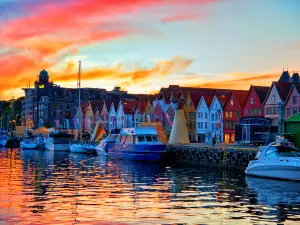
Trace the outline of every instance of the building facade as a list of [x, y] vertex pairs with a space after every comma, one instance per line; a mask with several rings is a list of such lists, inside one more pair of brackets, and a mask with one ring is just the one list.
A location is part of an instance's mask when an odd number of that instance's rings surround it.
[[300, 84], [293, 84], [291, 88], [285, 103], [285, 119], [286, 119], [300, 112]]

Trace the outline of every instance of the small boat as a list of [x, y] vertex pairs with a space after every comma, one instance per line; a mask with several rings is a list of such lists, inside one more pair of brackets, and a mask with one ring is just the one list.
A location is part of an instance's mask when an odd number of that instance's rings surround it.
[[89, 153], [94, 153], [96, 152], [95, 147], [94, 145], [90, 144], [79, 143], [75, 143], [70, 145], [70, 151], [73, 153], [86, 153], [91, 154]]
[[38, 149], [39, 147], [37, 141], [32, 137], [27, 137], [23, 139], [20, 144], [20, 148], [23, 149]]
[[60, 131], [54, 131], [49, 134], [45, 142], [45, 147], [47, 150], [62, 151], [68, 151], [70, 150], [69, 147], [71, 143], [71, 139], [72, 141], [74, 139], [74, 135], [68, 133], [62, 129], [58, 130]]
[[293, 146], [291, 142], [281, 137], [277, 137], [275, 142], [270, 143], [267, 147], [260, 147], [258, 152], [254, 160], [249, 162], [248, 166], [244, 172], [248, 175], [271, 178], [289, 180], [295, 180], [300, 181], [300, 149]]
[[155, 127], [138, 127], [134, 128], [124, 128], [120, 131], [120, 135], [115, 135], [115, 139], [112, 143], [108, 143], [108, 156], [119, 159], [139, 160], [144, 161], [159, 161], [163, 159], [166, 153], [166, 144], [162, 143], [158, 140], [158, 135]]
[[9, 138], [7, 131], [3, 130], [0, 130], [0, 147], [4, 147], [6, 145], [7, 141]]

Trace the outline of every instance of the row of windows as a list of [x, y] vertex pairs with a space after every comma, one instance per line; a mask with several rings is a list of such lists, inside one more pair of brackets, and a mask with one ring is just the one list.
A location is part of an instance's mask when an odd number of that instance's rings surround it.
[[[225, 114], [225, 118], [232, 118], [233, 117], [233, 113], [235, 112], [230, 111], [226, 111]], [[241, 118], [240, 117], [240, 112], [236, 111], [235, 114], [237, 119]]]
[[198, 112], [197, 117], [203, 119], [203, 116], [204, 114], [204, 118], [207, 119], [208, 115], [208, 113], [207, 112], [203, 113], [204, 112]]
[[291, 116], [291, 112], [293, 116], [294, 115], [298, 113], [296, 112], [299, 112], [300, 112], [300, 106], [298, 110], [299, 111], [297, 111], [297, 107], [292, 107], [294, 108], [286, 108], [286, 116]]
[[230, 129], [234, 129], [235, 125], [238, 125], [240, 123], [236, 121], [225, 121], [225, 128]]
[[247, 109], [245, 109], [244, 113], [245, 111], [245, 115], [246, 117], [249, 116], [256, 116], [261, 115], [261, 108], [251, 108], [250, 114], [249, 115], [249, 110]]

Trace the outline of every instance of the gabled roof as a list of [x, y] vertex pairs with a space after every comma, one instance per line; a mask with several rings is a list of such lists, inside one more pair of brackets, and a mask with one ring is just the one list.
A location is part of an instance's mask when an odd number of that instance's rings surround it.
[[138, 101], [125, 101], [122, 103], [124, 114], [134, 114], [135, 112], [136, 107], [138, 103]]
[[169, 91], [170, 93], [169, 88], [161, 88], [160, 92], [159, 93], [159, 98], [164, 97], [162, 98], [167, 99], [169, 95]]
[[204, 95], [199, 92], [189, 92], [189, 94], [193, 103], [195, 108], [197, 108], [201, 98], [201, 97]]
[[[257, 86], [252, 86], [252, 87], [257, 95], [261, 103], [263, 103], [265, 99], [267, 96], [268, 92], [270, 88], [269, 87]], [[250, 94], [251, 86], [250, 88], [249, 92]]]
[[215, 95], [203, 95], [203, 96], [208, 108], [210, 108], [211, 105], [213, 101]]
[[[244, 105], [249, 91], [245, 90], [232, 90], [231, 95], [234, 95], [237, 101], [240, 105], [242, 108]], [[227, 101], [228, 103], [228, 99], [229, 99], [228, 97]]]
[[274, 85], [275, 85], [280, 97], [283, 102], [285, 102], [288, 96], [290, 90], [293, 84], [293, 83], [276, 82], [275, 82], [274, 81]]
[[287, 97], [286, 98], [285, 103], [287, 103], [294, 88], [296, 89], [300, 96], [300, 84], [293, 84], [292, 87], [291, 87]]
[[102, 108], [104, 104], [104, 100], [91, 100], [90, 102], [93, 112], [96, 113], [97, 109], [101, 112]]
[[118, 106], [119, 102], [120, 101], [107, 99], [105, 101], [106, 106], [108, 111], [110, 111], [111, 107], [113, 106], [115, 111], [117, 111]]
[[140, 112], [143, 113], [144, 113], [146, 109], [146, 105], [147, 106], [149, 101], [138, 101], [137, 107], [139, 107]]
[[82, 113], [85, 114], [86, 111], [89, 104], [87, 103], [89, 102], [81, 102], [80, 105]]

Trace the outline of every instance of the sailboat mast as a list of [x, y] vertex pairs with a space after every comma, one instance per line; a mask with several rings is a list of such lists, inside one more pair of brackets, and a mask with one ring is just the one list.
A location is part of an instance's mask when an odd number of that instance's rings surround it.
[[[79, 61], [79, 65], [78, 78], [78, 89], [79, 95], [78, 93], [79, 99], [79, 105], [78, 107], [80, 108], [77, 109], [81, 110], [81, 105], [80, 107], [81, 102], [80, 90], [81, 86], [81, 61]], [[80, 139], [81, 127], [81, 115], [77, 115], [79, 116], [79, 126], [78, 135], [78, 139]]]

